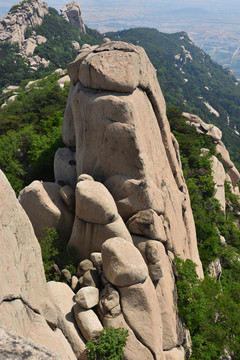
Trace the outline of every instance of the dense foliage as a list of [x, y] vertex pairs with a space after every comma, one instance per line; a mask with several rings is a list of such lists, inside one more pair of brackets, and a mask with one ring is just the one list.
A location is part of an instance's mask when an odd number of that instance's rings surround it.
[[128, 335], [128, 331], [121, 328], [114, 328], [112, 327], [107, 330], [106, 328], [103, 329], [98, 340], [93, 341], [89, 340], [86, 345], [86, 353], [89, 360], [123, 360], [124, 356], [124, 352], [123, 350], [126, 345]]
[[62, 119], [65, 107], [67, 94], [69, 86], [66, 86], [62, 89], [57, 82], [58, 76], [54, 74], [46, 78], [35, 83], [27, 90], [23, 84], [15, 101], [4, 107], [0, 113], [0, 168], [4, 171], [12, 186], [17, 193], [25, 186], [35, 179], [50, 181], [54, 180], [53, 173], [53, 160], [56, 150], [63, 145], [61, 134], [61, 127]]
[[[157, 76], [160, 84], [168, 107], [176, 106], [182, 111], [190, 112], [199, 116], [204, 121], [208, 123], [212, 123], [219, 127], [223, 132], [223, 141], [227, 147], [233, 159], [236, 166], [240, 169], [240, 154], [238, 150], [240, 146], [240, 137], [235, 132], [236, 129], [240, 132], [240, 88], [235, 77], [230, 75], [228, 71], [223, 69], [220, 65], [212, 61], [208, 55], [194, 44], [185, 32], [170, 34], [164, 34], [155, 29], [139, 28], [125, 30], [106, 34], [112, 39], [130, 42], [136, 45], [143, 46], [152, 63], [157, 70]], [[210, 104], [219, 114], [219, 117], [209, 111], [206, 104]]]
[[[233, 355], [232, 359], [240, 359], [240, 284], [239, 280], [240, 272], [239, 262], [240, 256], [240, 235], [239, 220], [240, 200], [238, 196], [230, 192], [230, 186], [226, 182], [226, 191], [227, 209], [225, 215], [221, 210], [220, 205], [214, 197], [214, 186], [211, 173], [211, 156], [215, 153], [211, 138], [197, 134], [195, 128], [187, 125], [180, 112], [176, 108], [168, 109], [168, 116], [172, 130], [179, 143], [184, 175], [188, 186], [196, 228], [200, 257], [204, 267], [205, 277], [204, 281], [200, 281], [196, 275], [195, 266], [189, 259], [185, 263], [179, 259], [176, 259], [178, 274], [177, 288], [179, 297], [178, 304], [180, 316], [184, 319], [186, 326], [190, 330], [193, 344], [193, 351], [192, 360], [217, 360], [226, 350]], [[208, 272], [209, 264], [219, 258], [222, 268], [221, 278], [217, 281], [209, 277]], [[227, 245], [222, 245], [220, 241], [220, 235], [225, 237]], [[208, 148], [209, 152], [202, 152], [202, 148]]]

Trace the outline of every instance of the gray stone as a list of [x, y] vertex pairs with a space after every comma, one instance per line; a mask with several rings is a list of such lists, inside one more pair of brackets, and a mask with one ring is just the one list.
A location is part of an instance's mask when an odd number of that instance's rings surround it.
[[103, 270], [102, 261], [102, 256], [100, 252], [95, 252], [91, 254], [90, 258], [94, 265], [94, 266], [98, 271], [100, 274]]
[[94, 268], [84, 273], [83, 278], [82, 288], [83, 287], [87, 287], [89, 286], [93, 287], [97, 287], [97, 289], [100, 285], [100, 283], [98, 273], [96, 269]]
[[88, 286], [80, 289], [76, 294], [74, 298], [74, 301], [81, 307], [85, 309], [90, 309], [98, 304], [99, 298], [99, 292], [98, 288], [90, 286]]
[[141, 211], [136, 214], [128, 220], [127, 224], [126, 224], [130, 232], [131, 233], [145, 236], [151, 239], [155, 239], [160, 241], [164, 243], [168, 240], [167, 239], [163, 223], [164, 223], [164, 218], [157, 215], [157, 214], [154, 210], [150, 209], [142, 211]]
[[107, 240], [102, 246], [102, 252], [103, 270], [104, 274], [108, 281], [117, 286], [127, 286], [143, 282], [147, 279], [148, 275], [148, 270], [146, 265], [139, 251], [130, 243], [121, 238], [116, 237]]
[[72, 276], [69, 270], [67, 269], [63, 269], [61, 272], [61, 273], [66, 281], [68, 282], [66, 283], [70, 285], [71, 284], [71, 280]]
[[75, 304], [73, 308], [75, 319], [79, 328], [85, 339], [86, 340], [95, 340], [99, 337], [101, 332], [103, 329], [103, 327], [100, 321], [95, 313], [92, 309], [87, 310], [82, 308], [77, 304]]
[[91, 261], [87, 259], [84, 260], [79, 263], [77, 270], [77, 273], [79, 277], [83, 276], [85, 272], [94, 268], [92, 261]]

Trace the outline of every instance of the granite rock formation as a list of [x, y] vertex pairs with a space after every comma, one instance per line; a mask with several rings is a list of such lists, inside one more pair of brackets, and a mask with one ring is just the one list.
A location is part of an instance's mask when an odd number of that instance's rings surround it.
[[[44, 36], [36, 35], [34, 28], [39, 25], [41, 25], [44, 17], [49, 14], [48, 5], [46, 2], [41, 2], [41, 0], [23, 0], [12, 6], [12, 7], [6, 16], [0, 20], [0, 41], [8, 41], [12, 43], [19, 43], [20, 54], [25, 62], [29, 63], [32, 69], [36, 70], [41, 64], [47, 67], [51, 62], [37, 55], [34, 55], [34, 51], [37, 46], [47, 42], [47, 40]], [[81, 10], [79, 4], [73, 1], [68, 3], [65, 7], [61, 9], [61, 14], [64, 19], [72, 24], [75, 28], [81, 32], [86, 32], [84, 24], [81, 15]], [[25, 31], [29, 28], [33, 29], [31, 36], [26, 37]], [[78, 50], [80, 47], [77, 41], [72, 43], [73, 47]]]
[[[62, 339], [64, 354], [59, 354], [64, 358], [85, 360], [84, 345], [87, 339], [97, 339], [103, 327], [122, 327], [128, 331], [129, 335], [125, 352], [125, 360], [158, 360], [183, 359], [185, 330], [177, 312], [177, 296], [174, 271], [174, 256], [179, 255], [183, 260], [188, 258], [196, 263], [199, 276], [203, 276], [202, 268], [197, 249], [195, 229], [188, 192], [183, 176], [177, 142], [171, 133], [166, 115], [165, 102], [156, 77], [156, 72], [142, 48], [127, 43], [106, 41], [101, 46], [84, 47], [75, 61], [68, 66], [71, 85], [63, 123], [62, 136], [67, 148], [57, 150], [54, 167], [56, 183], [45, 183], [35, 181], [20, 192], [19, 201], [31, 220], [35, 233], [39, 236], [43, 227], [52, 225], [60, 232], [64, 232], [68, 249], [73, 251], [79, 262], [77, 273], [73, 276], [65, 269], [60, 272], [65, 277], [67, 284], [51, 282], [45, 285], [38, 244], [28, 221], [29, 232], [20, 237], [20, 230], [16, 230], [16, 220], [9, 221], [4, 214], [1, 221], [7, 229], [6, 237], [13, 237], [13, 244], [4, 250], [13, 257], [11, 247], [20, 241], [13, 265], [23, 264], [15, 270], [22, 276], [12, 275], [17, 282], [2, 289], [4, 301], [1, 306], [5, 314], [23, 313], [16, 303], [14, 310], [7, 308], [13, 305], [11, 299], [18, 301], [24, 310], [29, 303], [32, 310], [37, 309], [38, 322], [33, 319], [35, 333], [39, 334], [36, 323], [40, 323], [46, 342], [40, 337], [31, 339], [54, 351], [49, 331], [42, 327], [44, 321], [56, 330], [54, 334]], [[10, 328], [26, 338], [28, 328], [21, 324], [20, 315]], [[36, 283], [31, 284], [31, 277], [28, 272], [30, 266]], [[3, 206], [9, 198], [3, 188]], [[3, 274], [11, 259], [6, 258], [2, 271]], [[21, 253], [21, 243], [30, 246]], [[11, 211], [22, 210], [20, 204]], [[13, 290], [17, 293], [11, 298]], [[31, 324], [29, 318], [26, 323]]]
[[24, 60], [29, 62], [32, 68], [37, 68], [41, 63], [45, 66], [49, 66], [49, 61], [36, 55], [34, 57], [33, 55], [35, 47], [47, 41], [45, 37], [38, 35], [38, 37], [34, 31], [29, 38], [25, 38], [25, 32], [28, 27], [33, 28], [41, 24], [43, 20], [44, 16], [48, 14], [48, 6], [46, 2], [42, 2], [39, 0], [34, 0], [28, 1], [24, 0], [17, 3], [11, 8], [9, 12], [0, 22], [0, 41], [8, 41], [12, 43], [18, 43], [20, 48], [20, 54]]
[[66, 236], [69, 250], [73, 250], [79, 261], [78, 275], [66, 280], [76, 293], [73, 310], [76, 323], [84, 339], [96, 339], [103, 326], [122, 327], [130, 332], [124, 356], [126, 360], [171, 359], [177, 354], [176, 360], [184, 357], [183, 345], [185, 330], [178, 316], [177, 299], [173, 260], [175, 255], [191, 259], [196, 263], [199, 276], [203, 277], [202, 268], [197, 249], [195, 229], [188, 192], [183, 176], [177, 141], [171, 133], [166, 114], [165, 102], [157, 80], [155, 70], [141, 47], [121, 42], [108, 41], [99, 46], [84, 46], [75, 61], [67, 66], [71, 84], [63, 124], [62, 134], [66, 147], [58, 150], [55, 157], [54, 166], [56, 182], [52, 187], [58, 196], [53, 197], [48, 190], [48, 196], [37, 196], [36, 184], [46, 190], [50, 188], [50, 184], [34, 182], [20, 193], [19, 200], [32, 221], [36, 234], [45, 224], [42, 217], [36, 225], [33, 207], [42, 208], [46, 219], [54, 218], [56, 228], [60, 230], [53, 208], [63, 209], [62, 219], [68, 212], [75, 215], [71, 235]]
[[81, 14], [81, 10], [80, 6], [77, 2], [73, 1], [72, 1], [68, 3], [67, 4], [66, 6], [61, 8], [60, 11], [61, 11], [61, 15], [65, 20], [70, 22], [73, 26], [75, 28], [79, 31], [85, 33], [86, 31], [85, 26], [82, 19]]

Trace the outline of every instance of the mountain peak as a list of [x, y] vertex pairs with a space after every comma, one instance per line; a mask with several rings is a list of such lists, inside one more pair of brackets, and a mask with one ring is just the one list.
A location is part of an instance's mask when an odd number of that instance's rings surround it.
[[65, 6], [60, 9], [61, 13], [61, 15], [65, 20], [70, 22], [73, 26], [75, 28], [81, 32], [86, 32], [84, 23], [83, 22], [81, 15], [81, 10], [80, 6], [77, 2], [73, 1], [71, 1]]

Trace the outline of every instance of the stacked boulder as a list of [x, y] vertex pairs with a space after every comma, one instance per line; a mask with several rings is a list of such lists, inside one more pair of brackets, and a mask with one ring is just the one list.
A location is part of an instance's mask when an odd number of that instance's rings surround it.
[[[76, 325], [82, 342], [96, 338], [104, 326], [122, 327], [128, 330], [129, 335], [125, 352], [125, 360], [161, 360], [184, 360], [184, 342], [187, 335], [177, 313], [177, 297], [173, 261], [176, 254], [184, 260], [188, 258], [196, 263], [199, 276], [203, 276], [202, 268], [198, 253], [195, 229], [187, 188], [183, 177], [177, 141], [171, 133], [166, 116], [165, 102], [156, 77], [156, 72], [142, 48], [126, 43], [109, 41], [98, 47], [84, 47], [75, 61], [67, 67], [71, 83], [63, 124], [62, 136], [67, 148], [57, 150], [54, 165], [56, 182], [54, 184], [34, 182], [20, 192], [19, 200], [29, 217], [37, 234], [46, 226], [52, 226], [65, 235], [68, 249], [73, 252], [79, 263], [77, 274], [73, 276], [63, 270], [70, 288], [66, 284], [48, 283], [53, 299], [55, 293], [55, 305], [65, 316], [60, 317], [59, 324], [64, 324], [66, 333], [70, 334], [65, 321], [69, 320]], [[77, 347], [72, 336], [71, 345], [80, 360], [84, 355]]]

